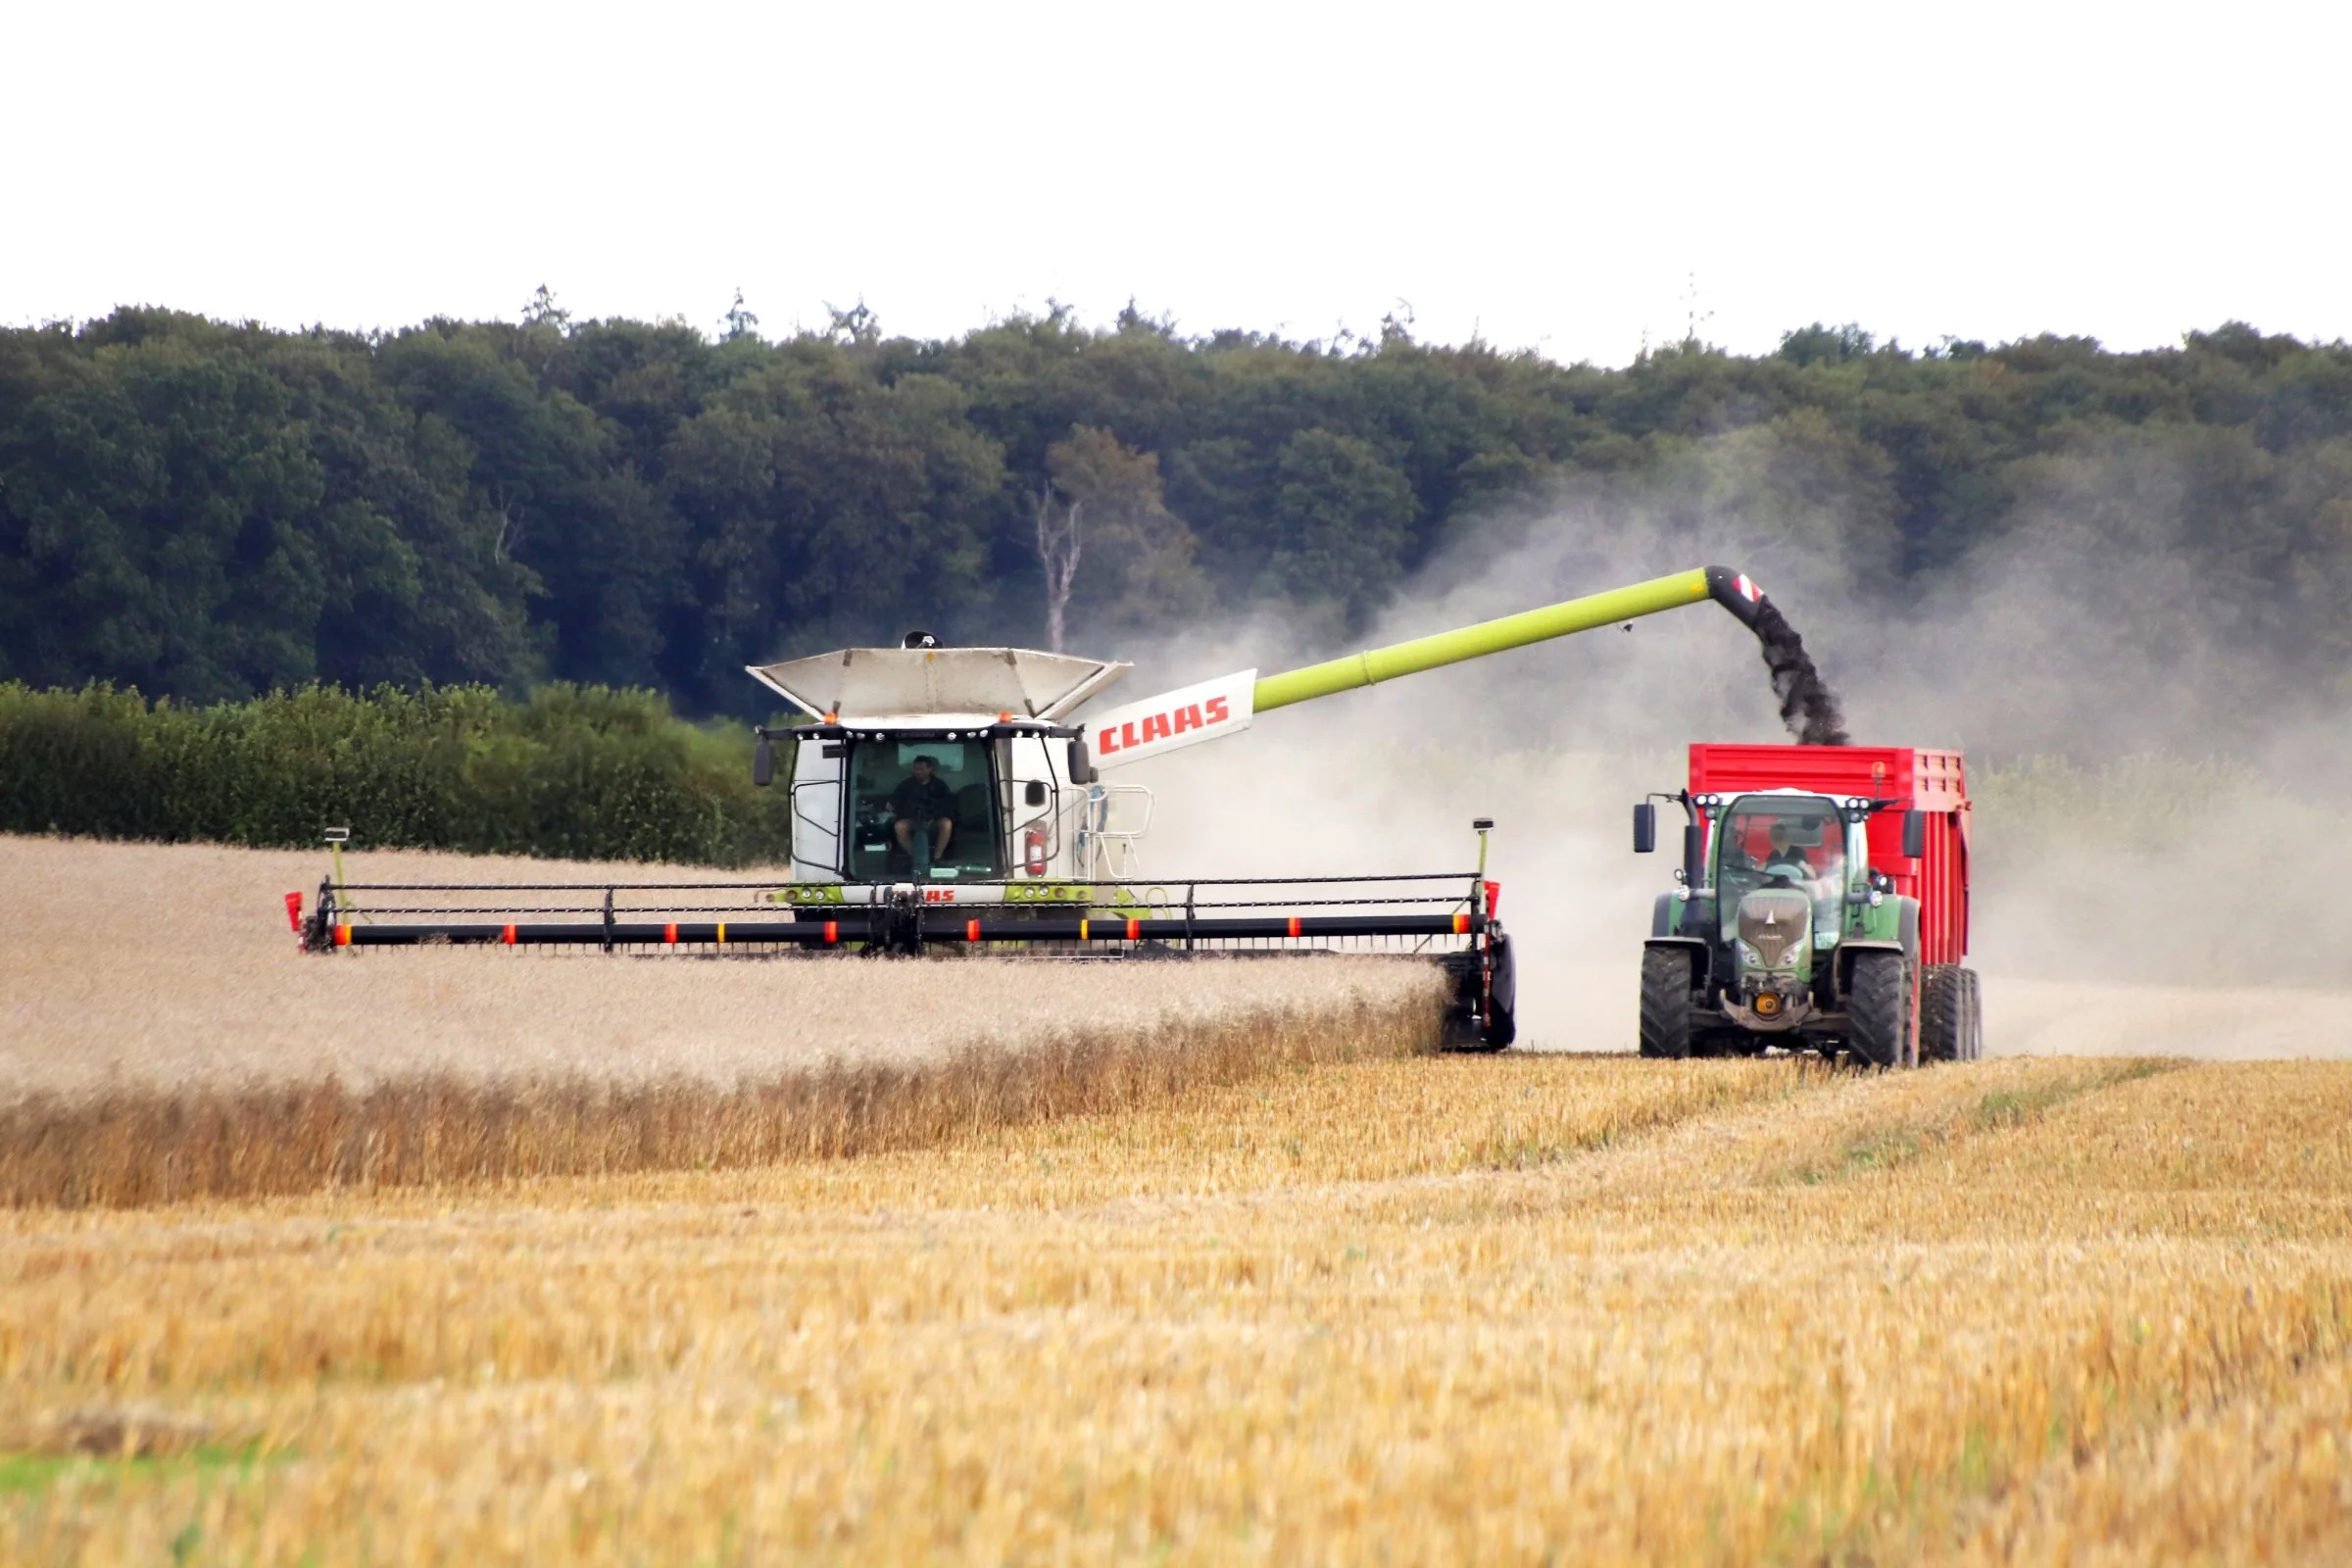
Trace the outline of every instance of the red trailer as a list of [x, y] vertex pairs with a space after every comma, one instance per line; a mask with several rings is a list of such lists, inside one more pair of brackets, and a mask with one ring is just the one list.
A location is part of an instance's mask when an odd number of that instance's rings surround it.
[[[1754, 1054], [1774, 1046], [1838, 1051], [1883, 1065], [1976, 1057], [1982, 1042], [1979, 979], [1967, 966], [1971, 817], [1962, 754], [1934, 749], [1697, 743], [1690, 748], [1688, 788], [1658, 797], [1683, 806], [1690, 819], [1678, 888], [1659, 899], [1643, 957], [1642, 1054], [1685, 1056], [1695, 1051]], [[1637, 808], [1636, 849], [1655, 847], [1654, 807]]]

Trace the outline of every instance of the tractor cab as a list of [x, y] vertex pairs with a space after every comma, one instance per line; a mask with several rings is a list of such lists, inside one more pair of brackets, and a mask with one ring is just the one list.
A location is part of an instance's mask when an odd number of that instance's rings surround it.
[[[1685, 792], [1672, 798], [1689, 810], [1690, 822], [1675, 893], [1659, 898], [1651, 939], [1685, 944], [1708, 1010], [1754, 1041], [1791, 1036], [1837, 1015], [1844, 986], [1840, 951], [1893, 936], [1900, 910], [1882, 907], [1886, 881], [1872, 866], [1869, 823], [1886, 801], [1787, 787], [1729, 794]], [[1654, 815], [1647, 804], [1637, 808], [1637, 849], [1654, 844]]]
[[1861, 829], [1869, 811], [1823, 797], [1790, 789], [1721, 798], [1705, 797], [1692, 803], [1708, 829], [1709, 876], [1700, 884], [1714, 893], [1692, 912], [1718, 953], [1727, 1003], [1739, 1020], [1754, 1030], [1779, 1031], [1792, 1028], [1821, 1006], [1829, 989], [1823, 965], [1845, 933], [1848, 864], [1867, 866], [1867, 846]]
[[[1802, 895], [1806, 923], [1834, 945], [1840, 925], [1848, 860], [1848, 827], [1838, 802], [1792, 791], [1738, 796], [1712, 812], [1712, 867], [1721, 942], [1733, 942], [1739, 938], [1741, 909], [1753, 894]], [[1866, 848], [1853, 846], [1866, 864]], [[1784, 896], [1780, 905], [1794, 908]]]

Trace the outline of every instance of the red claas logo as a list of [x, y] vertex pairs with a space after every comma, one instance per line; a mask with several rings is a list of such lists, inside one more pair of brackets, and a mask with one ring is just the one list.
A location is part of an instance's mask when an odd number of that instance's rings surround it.
[[1219, 695], [1199, 703], [1190, 703], [1122, 722], [1114, 728], [1104, 728], [1096, 735], [1096, 754], [1106, 756], [1146, 744], [1229, 722], [1231, 715], [1228, 699]]

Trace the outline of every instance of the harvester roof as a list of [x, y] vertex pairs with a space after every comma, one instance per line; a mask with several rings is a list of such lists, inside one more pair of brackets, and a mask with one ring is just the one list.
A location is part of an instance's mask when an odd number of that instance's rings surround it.
[[1001, 713], [1056, 721], [1131, 668], [1127, 663], [1013, 648], [854, 648], [772, 664], [745, 666], [749, 673], [812, 716], [866, 720], [962, 714], [991, 720]]

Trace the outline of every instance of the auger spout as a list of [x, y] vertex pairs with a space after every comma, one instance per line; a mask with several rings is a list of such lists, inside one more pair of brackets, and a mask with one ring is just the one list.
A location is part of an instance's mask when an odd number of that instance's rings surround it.
[[1667, 611], [1712, 597], [1753, 630], [1763, 597], [1750, 578], [1726, 566], [1706, 566], [1260, 678], [1254, 683], [1253, 711], [1262, 711], [1540, 642]]
[[[1713, 599], [1729, 611], [1762, 640], [1786, 710], [1792, 701], [1807, 712], [1824, 705], [1835, 729], [1835, 701], [1817, 679], [1799, 645], [1751, 578], [1727, 566], [1706, 566], [1260, 678], [1255, 668], [1240, 671], [1086, 717], [1097, 768], [1109, 769], [1248, 730], [1262, 711]], [[1775, 655], [1783, 643], [1792, 652], [1786, 660]], [[1802, 698], [1818, 690], [1821, 703]]]

